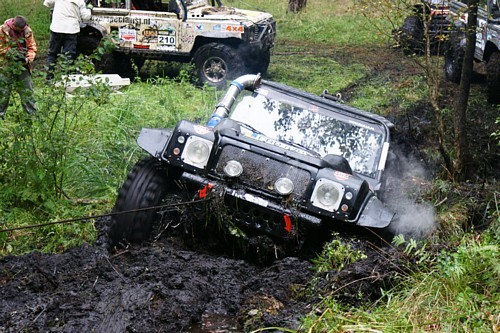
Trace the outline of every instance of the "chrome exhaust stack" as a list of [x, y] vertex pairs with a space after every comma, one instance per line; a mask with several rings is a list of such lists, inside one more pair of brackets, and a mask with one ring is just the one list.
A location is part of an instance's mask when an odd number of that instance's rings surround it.
[[214, 112], [207, 123], [207, 127], [213, 128], [224, 118], [228, 118], [230, 110], [237, 96], [245, 89], [252, 91], [260, 86], [261, 80], [261, 74], [252, 75], [254, 74], [247, 74], [249, 75], [244, 75], [232, 81], [228, 90], [226, 94], [216, 107]]

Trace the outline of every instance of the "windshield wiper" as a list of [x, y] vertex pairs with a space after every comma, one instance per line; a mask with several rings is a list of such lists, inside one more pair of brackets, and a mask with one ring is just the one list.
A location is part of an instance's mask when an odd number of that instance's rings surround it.
[[322, 158], [321, 157], [321, 155], [317, 152], [309, 148], [304, 146], [301, 144], [291, 141], [283, 139], [279, 139], [279, 141], [280, 141], [291, 146], [307, 151], [307, 152], [316, 157]]
[[238, 124], [243, 127], [257, 134], [258, 134], [266, 136], [268, 136], [253, 127], [252, 126], [248, 124], [243, 122], [237, 121]]

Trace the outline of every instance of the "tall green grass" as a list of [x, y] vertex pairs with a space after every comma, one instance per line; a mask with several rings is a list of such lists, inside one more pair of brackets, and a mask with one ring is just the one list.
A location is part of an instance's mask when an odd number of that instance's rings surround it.
[[[2, 186], [0, 193], [0, 229], [82, 217], [110, 212], [118, 190], [131, 167], [144, 153], [134, 141], [142, 127], [172, 127], [181, 119], [207, 119], [214, 107], [220, 92], [210, 89], [198, 89], [191, 84], [187, 75], [181, 75], [177, 80], [166, 78], [151, 78], [144, 82], [139, 81], [116, 92], [112, 91], [106, 84], [97, 84], [91, 87], [68, 93], [63, 84], [62, 73], [58, 73], [56, 85], [46, 85], [43, 72], [36, 72], [34, 76], [38, 111], [34, 117], [24, 114], [19, 99], [15, 94], [0, 129], [0, 179]], [[86, 241], [91, 243], [96, 235], [92, 224], [72, 223], [35, 229], [29, 229], [0, 234], [0, 244], [3, 253], [21, 253], [34, 250], [59, 251]], [[80, 60], [77, 64], [81, 69], [86, 67], [86, 60]]]
[[386, 333], [407, 332], [497, 332], [500, 324], [500, 259], [499, 237], [492, 228], [490, 232], [486, 232], [480, 238], [475, 235], [465, 235], [460, 241], [455, 251], [436, 253], [419, 248], [419, 255], [415, 255], [416, 248], [406, 248], [407, 255], [413, 256], [420, 263], [414, 267], [413, 274], [404, 277], [394, 289], [383, 292], [383, 297], [374, 303], [357, 308], [349, 308], [336, 301], [335, 295], [330, 296], [323, 301], [321, 313], [311, 313], [304, 321], [301, 332], [382, 332]]

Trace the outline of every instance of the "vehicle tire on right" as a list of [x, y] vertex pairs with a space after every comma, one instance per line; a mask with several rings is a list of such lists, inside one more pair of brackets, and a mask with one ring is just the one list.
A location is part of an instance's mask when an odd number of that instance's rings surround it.
[[487, 89], [488, 102], [495, 104], [500, 104], [500, 51], [492, 53], [486, 65]]
[[222, 43], [213, 42], [201, 46], [195, 53], [193, 57], [193, 62], [195, 66], [195, 75], [198, 80], [198, 84], [202, 85], [206, 83], [220, 89], [225, 87], [227, 82], [238, 77], [244, 73], [246, 68], [243, 57], [236, 48]]

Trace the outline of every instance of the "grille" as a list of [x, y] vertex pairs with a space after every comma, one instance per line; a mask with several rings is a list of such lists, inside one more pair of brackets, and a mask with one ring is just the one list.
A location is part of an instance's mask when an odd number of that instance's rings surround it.
[[292, 193], [293, 199], [300, 200], [304, 195], [311, 177], [309, 172], [286, 163], [246, 150], [233, 146], [225, 146], [222, 151], [216, 168], [216, 172], [221, 175], [223, 174], [223, 169], [227, 161], [232, 160], [237, 160], [243, 167], [243, 172], [239, 179], [242, 184], [251, 188], [255, 188], [272, 193], [276, 194], [273, 190], [274, 182], [281, 177], [286, 177], [292, 180], [294, 184], [294, 189]]

